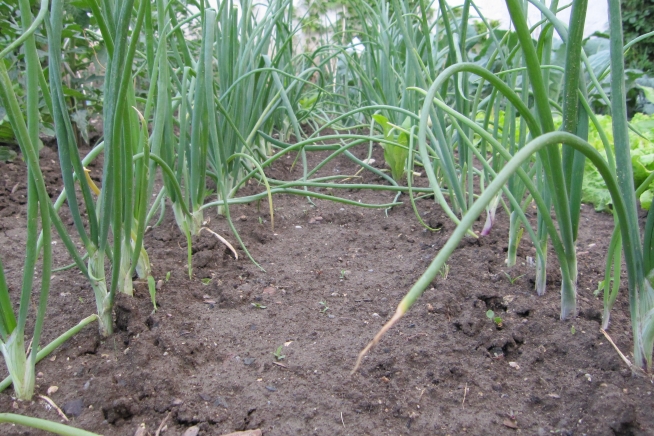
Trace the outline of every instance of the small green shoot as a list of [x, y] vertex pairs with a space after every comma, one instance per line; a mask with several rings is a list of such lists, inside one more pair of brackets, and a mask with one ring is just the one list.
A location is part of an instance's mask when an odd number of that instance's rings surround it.
[[571, 333], [573, 336], [576, 332], [576, 329], [574, 325], [572, 326], [571, 327]]
[[282, 354], [283, 350], [283, 345], [281, 345], [272, 353], [276, 360], [276, 361], [280, 361], [284, 359], [285, 359], [286, 355]]
[[258, 217], [259, 224], [263, 225], [263, 220], [261, 216]]
[[78, 298], [79, 302], [83, 304], [85, 301], [83, 297], [80, 297]]
[[340, 280], [346, 280], [347, 278], [347, 273], [349, 272], [343, 269], [340, 272]]
[[259, 303], [253, 303], [255, 302], [251, 303], [252, 306], [257, 309], [265, 309], [268, 307]]
[[156, 298], [156, 286], [154, 278], [150, 275], [148, 275], [147, 279], [149, 292], [153, 306], [153, 313], [157, 311], [156, 301], [155, 296]]
[[329, 306], [328, 308], [326, 301], [323, 300], [318, 303], [322, 306], [322, 310], [321, 308], [320, 313], [325, 313], [329, 310]]
[[501, 317], [497, 316], [495, 316], [495, 314], [493, 310], [488, 310], [486, 313], [487, 318], [488, 318], [494, 322], [498, 327], [502, 327], [502, 323], [503, 321]]
[[449, 272], [450, 268], [448, 264], [444, 264], [439, 271], [439, 273], [442, 279], [445, 280], [447, 279]]
[[511, 285], [514, 285], [517, 281], [518, 280], [524, 276], [525, 274], [515, 277], [511, 277], [511, 275], [504, 271], [502, 271], [508, 279]]
[[171, 271], [168, 271], [166, 274], [165, 278], [165, 282], [168, 282], [170, 279], [171, 275]]
[[202, 279], [201, 280], [202, 284], [205, 285], [209, 285], [207, 284], [211, 283], [212, 279], [210, 278], [204, 278]]

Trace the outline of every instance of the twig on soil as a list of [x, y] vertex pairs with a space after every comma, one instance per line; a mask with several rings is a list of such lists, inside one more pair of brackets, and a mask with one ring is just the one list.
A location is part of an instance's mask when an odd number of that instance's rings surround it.
[[48, 397], [44, 395], [39, 395], [39, 397], [45, 401], [52, 407], [56, 410], [59, 415], [63, 420], [68, 422], [69, 420], [62, 410], [55, 404], [53, 400], [52, 400]]
[[646, 376], [646, 374], [643, 370], [639, 368], [634, 366], [625, 355], [624, 355], [606, 332], [605, 330], [600, 328], [600, 331], [614, 348], [617, 352], [621, 358], [632, 371], [633, 372]]
[[229, 249], [234, 255], [236, 260], [238, 260], [238, 254], [234, 248], [228, 241], [218, 234], [206, 227], [202, 227], [201, 230], [205, 230], [212, 234]]
[[170, 416], [171, 412], [168, 412], [168, 413], [164, 419], [163, 419], [155, 433], [155, 436], [160, 436], [160, 434], [166, 422]]
[[342, 423], [345, 428], [345, 425], [343, 417], [343, 412], [340, 412], [341, 418]]
[[422, 389], [421, 391], [418, 399], [417, 402], [418, 403], [420, 402], [421, 398], [423, 395], [426, 389]]
[[462, 408], [466, 407], [464, 405], [466, 397], [468, 390], [467, 384], [466, 382], [464, 389], [464, 393], [462, 403]]

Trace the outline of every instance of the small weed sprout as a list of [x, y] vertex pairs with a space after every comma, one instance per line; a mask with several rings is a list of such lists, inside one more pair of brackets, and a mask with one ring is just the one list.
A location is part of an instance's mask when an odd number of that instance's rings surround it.
[[488, 310], [486, 313], [486, 317], [493, 321], [498, 327], [502, 327], [502, 325], [503, 321], [501, 317], [497, 316], [495, 316], [495, 314], [493, 310]]
[[321, 308], [320, 313], [324, 313], [329, 310], [329, 306], [328, 308], [326, 301], [323, 300], [318, 303], [322, 306], [322, 310]]
[[574, 325], [572, 326], [571, 327], [571, 333], [572, 335], [576, 334], [576, 329]]
[[596, 297], [600, 296], [599, 295], [603, 290], [605, 286], [606, 280], [603, 280], [598, 282], [598, 287], [594, 292], [593, 290], [593, 295]]
[[168, 282], [170, 279], [171, 275], [171, 271], [168, 271], [166, 274], [165, 278], [165, 282]]
[[439, 271], [439, 273], [442, 279], [445, 280], [447, 279], [449, 272], [450, 268], [448, 264], [444, 264]]
[[210, 278], [204, 278], [202, 279], [201, 280], [202, 284], [205, 285], [209, 285], [207, 284], [211, 283], [212, 279]]
[[252, 306], [257, 309], [265, 309], [268, 307], [259, 303], [253, 303], [255, 302], [251, 303]]
[[502, 271], [509, 281], [511, 285], [514, 285], [517, 281], [518, 280], [524, 276], [525, 274], [514, 277], [510, 277], [512, 276], [508, 273], [504, 271]]
[[285, 359], [286, 355], [282, 354], [283, 350], [283, 345], [281, 345], [272, 353], [275, 358], [276, 361], [280, 361], [284, 359]]
[[346, 280], [347, 278], [347, 273], [349, 272], [344, 269], [343, 268], [340, 272], [340, 280]]
[[157, 308], [156, 301], [156, 286], [154, 278], [150, 275], [148, 275], [147, 278], [148, 288], [151, 299], [152, 305], [153, 303], [153, 311], [152, 313], [156, 312]]

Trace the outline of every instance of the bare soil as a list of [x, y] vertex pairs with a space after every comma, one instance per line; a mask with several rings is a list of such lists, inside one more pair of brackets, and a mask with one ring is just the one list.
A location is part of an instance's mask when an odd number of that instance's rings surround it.
[[[465, 239], [449, 261], [449, 272], [439, 277], [405, 317], [366, 358], [358, 374], [349, 375], [357, 355], [390, 316], [405, 293], [425, 269], [455, 227], [431, 198], [416, 203], [422, 218], [439, 232], [421, 228], [405, 195], [400, 198], [405, 204], [388, 211], [361, 208], [320, 200], [277, 195], [274, 200], [276, 227], [271, 230], [267, 201], [230, 208], [240, 235], [265, 272], [248, 260], [241, 248], [236, 261], [214, 237], [205, 233], [193, 240], [194, 277], [189, 281], [186, 266], [186, 243], [169, 210], [162, 224], [146, 233], [145, 243], [156, 280], [163, 280], [155, 313], [145, 283], [137, 283], [135, 297], [117, 296], [115, 335], [102, 340], [95, 325], [89, 326], [37, 366], [37, 394], [46, 396], [49, 386], [59, 387], [50, 397], [77, 427], [106, 435], [134, 435], [142, 422], [151, 436], [163, 424], [161, 435], [181, 435], [191, 426], [199, 427], [201, 435], [219, 435], [240, 430], [261, 428], [264, 435], [485, 435], [489, 434], [654, 435], [654, 387], [648, 379], [633, 376], [600, 330], [602, 299], [593, 295], [604, 269], [604, 258], [613, 226], [612, 217], [584, 205], [579, 238], [579, 317], [565, 322], [559, 321], [559, 273], [553, 260], [550, 266], [547, 294], [539, 298], [534, 291], [535, 270], [525, 258], [535, 255], [527, 236], [521, 242], [517, 267], [505, 268], [508, 220], [501, 209], [490, 237]], [[14, 298], [19, 292], [24, 252], [26, 171], [20, 160], [0, 164], [0, 252]], [[75, 269], [54, 274], [44, 337], [45, 344], [96, 310], [89, 282]], [[609, 335], [627, 356], [632, 345], [626, 292], [624, 288], [613, 311]], [[15, 402], [9, 388], [0, 395], [0, 410], [60, 421], [58, 413], [37, 396], [32, 402]], [[46, 146], [40, 156], [51, 196], [62, 189], [55, 150]], [[370, 203], [390, 203], [394, 195], [384, 192], [334, 191], [334, 195]], [[237, 245], [225, 219], [210, 210], [208, 227]], [[278, 178], [298, 177], [292, 156], [277, 163], [270, 174]], [[324, 167], [322, 174], [354, 174], [358, 169], [345, 158]], [[1, 424], [1, 435], [35, 435], [43, 432]], [[56, 266], [71, 263], [61, 242], [54, 246]], [[502, 318], [501, 328], [485, 316], [489, 308]], [[263, 188], [250, 183], [242, 194], [260, 192]], [[375, 150], [376, 166], [383, 160], [380, 150]], [[65, 209], [64, 222], [75, 232]], [[376, 182], [378, 177], [368, 174], [363, 181]], [[280, 345], [282, 360], [273, 356]]]

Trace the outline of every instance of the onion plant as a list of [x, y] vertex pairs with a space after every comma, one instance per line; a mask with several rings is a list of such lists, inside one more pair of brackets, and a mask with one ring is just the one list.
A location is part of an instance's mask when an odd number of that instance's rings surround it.
[[[187, 42], [182, 39], [172, 37], [178, 24], [158, 13], [158, 39], [151, 75], [156, 82], [156, 106], [152, 138], [152, 156], [175, 177], [164, 178], [165, 192], [170, 199], [178, 226], [187, 237], [189, 271], [191, 275], [191, 236], [198, 234], [202, 227], [205, 199], [213, 193], [206, 188], [207, 176], [215, 182], [220, 213], [225, 215], [236, 238], [241, 242], [229, 215], [229, 210], [221, 199], [232, 198], [253, 168], [265, 184], [265, 175], [259, 164], [265, 160], [270, 151], [260, 139], [259, 130], [270, 133], [289, 118], [297, 138], [301, 136], [295, 110], [301, 90], [316, 69], [306, 68], [295, 74], [296, 64], [292, 55], [292, 9], [288, 0], [279, 0], [269, 4], [260, 18], [255, 16], [255, 4], [248, 1], [240, 3], [240, 9], [231, 1], [220, 2], [217, 10], [205, 9], [198, 16], [201, 32], [197, 61], [193, 60]], [[159, 1], [156, 7], [165, 9], [165, 2]], [[169, 52], [187, 54], [183, 56], [169, 56]], [[149, 94], [148, 102], [155, 101], [153, 92]], [[149, 33], [148, 39], [156, 41], [155, 35]], [[179, 134], [172, 128], [176, 124]]]
[[[654, 340], [654, 292], [652, 288], [654, 261], [652, 238], [654, 226], [654, 214], [648, 213], [643, 242], [640, 236], [629, 144], [624, 85], [623, 43], [619, 0], [609, 0], [609, 13], [611, 41], [611, 102], [615, 155], [615, 168], [586, 141], [587, 119], [594, 119], [588, 112], [582, 73], [585, 62], [581, 38], [587, 4], [586, 0], [573, 0], [570, 25], [567, 29], [552, 16], [547, 18], [567, 43], [563, 93], [565, 97], [563, 110], [563, 126], [556, 132], [552, 113], [559, 110], [549, 100], [541, 63], [524, 16], [523, 3], [518, 0], [506, 0], [524, 58], [534, 105], [531, 109], [499, 76], [477, 65], [462, 63], [451, 66], [441, 73], [427, 90], [420, 91], [425, 95], [417, 137], [418, 148], [425, 149], [429, 135], [429, 116], [435, 111], [447, 113], [453, 125], [459, 122], [465, 123], [480, 135], [485, 135], [475, 120], [448, 107], [438, 94], [445, 81], [461, 70], [481, 76], [507, 98], [527, 124], [532, 139], [511, 154], [490, 137], [488, 143], [508, 160], [463, 216], [461, 222], [428, 268], [400, 303], [395, 313], [359, 356], [355, 369], [359, 366], [363, 357], [406, 312], [432, 281], [476, 219], [512, 177], [519, 176], [535, 202], [559, 261], [562, 276], [561, 319], [576, 315], [576, 283], [577, 267], [574, 243], [578, 224], [579, 195], [578, 169], [583, 159], [589, 159], [601, 175], [610, 193], [621, 237], [627, 271], [636, 368], [651, 371]], [[556, 225], [550, 215], [550, 206], [537, 187], [533, 174], [526, 172], [524, 166], [538, 155], [543, 176], [556, 213]], [[543, 3], [533, 0], [541, 9], [547, 17]]]
[[0, 423], [8, 423], [37, 429], [64, 436], [98, 436], [97, 434], [70, 426], [63, 424], [42, 419], [24, 416], [22, 415], [10, 413], [0, 413]]
[[[45, 356], [39, 348], [44, 324], [51, 278], [52, 264], [51, 204], [40, 167], [37, 148], [39, 131], [38, 96], [38, 79], [39, 66], [34, 34], [34, 21], [28, 1], [22, 1], [20, 5], [23, 31], [21, 38], [26, 55], [26, 114], [22, 113], [4, 62], [0, 59], [0, 102], [6, 111], [22, 152], [27, 164], [27, 229], [26, 252], [18, 310], [16, 314], [14, 310], [3, 265], [0, 259], [0, 351], [3, 355], [17, 399], [30, 400], [34, 391], [36, 362]], [[25, 334], [35, 276], [37, 272], [36, 265], [40, 252], [39, 243], [39, 226], [43, 233], [41, 277], [40, 289], [37, 299], [36, 315], [30, 345], [25, 348]], [[79, 326], [65, 333], [54, 342], [56, 347], [79, 330]], [[92, 321], [95, 317], [84, 320], [82, 326]], [[47, 353], [52, 351], [53, 347], [47, 347]], [[8, 383], [3, 381], [3, 389]]]
[[[145, 210], [148, 205], [147, 184], [147, 156], [149, 144], [141, 131], [147, 131], [147, 125], [140, 127], [133, 84], [131, 80], [134, 56], [145, 14], [147, 2], [140, 2], [136, 16], [133, 20], [134, 2], [130, 0], [116, 3], [115, 16], [111, 10], [102, 10], [97, 3], [91, 1], [91, 7], [102, 34], [109, 58], [104, 89], [104, 111], [103, 115], [104, 137], [104, 164], [101, 190], [89, 178], [80, 176], [85, 173], [66, 107], [60, 73], [61, 43], [61, 15], [64, 2], [53, 0], [48, 28], [50, 69], [50, 84], [61, 169], [69, 207], [77, 232], [88, 255], [88, 268], [80, 267], [90, 280], [95, 295], [101, 335], [106, 336], [112, 333], [112, 309], [116, 290], [132, 294], [132, 274], [136, 270], [143, 279], [149, 274], [149, 261], [142, 247], [142, 236], [145, 226]], [[108, 286], [105, 274], [105, 260], [107, 256], [111, 261], [111, 280]], [[146, 159], [134, 160], [139, 152], [145, 153]], [[76, 178], [81, 190], [81, 200], [75, 188]], [[82, 217], [85, 213], [88, 219], [88, 231]]]

